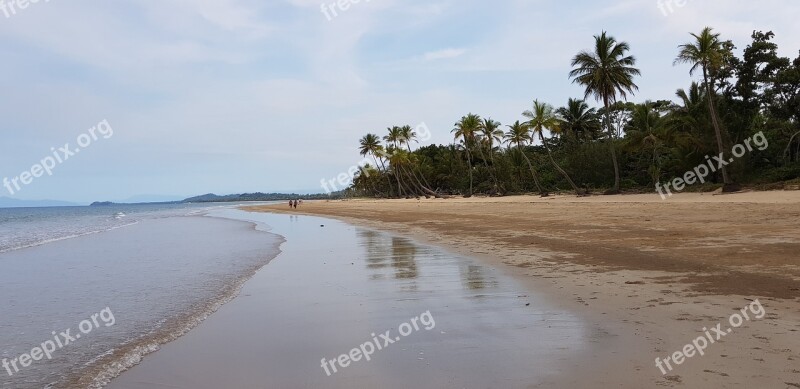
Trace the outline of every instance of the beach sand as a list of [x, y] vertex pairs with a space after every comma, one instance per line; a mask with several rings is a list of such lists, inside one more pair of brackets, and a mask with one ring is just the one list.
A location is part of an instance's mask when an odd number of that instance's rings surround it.
[[[599, 350], [594, 348], [563, 362], [575, 369], [541, 387], [582, 387], [593, 382], [595, 387], [741, 387], [800, 388], [800, 191], [739, 193], [730, 195], [680, 194], [663, 201], [656, 195], [601, 196], [580, 198], [566, 196], [409, 200], [362, 200], [306, 202], [292, 212], [283, 205], [246, 208], [253, 211], [322, 215], [381, 230], [389, 231], [475, 258], [521, 281], [532, 294], [542, 294], [580, 315], [590, 328], [598, 328], [597, 339], [616, 339]], [[656, 357], [663, 360], [704, 334], [706, 327], [714, 340], [700, 356], [696, 353], [663, 374], [655, 364]], [[737, 328], [729, 324], [732, 315], [753, 304], [755, 299], [764, 307], [765, 315], [759, 319], [752, 314]], [[709, 331], [719, 323], [732, 330], [723, 335]]]

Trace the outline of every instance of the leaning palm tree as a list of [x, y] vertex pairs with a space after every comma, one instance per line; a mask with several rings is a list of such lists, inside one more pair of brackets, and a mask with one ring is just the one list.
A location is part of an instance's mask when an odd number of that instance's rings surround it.
[[517, 120], [514, 124], [506, 126], [509, 128], [504, 137], [505, 141], [510, 145], [514, 145], [527, 163], [537, 189], [542, 197], [546, 197], [548, 194], [542, 188], [538, 179], [538, 176], [530, 160], [523, 150], [522, 145], [532, 141], [528, 127], [524, 124]]
[[551, 151], [543, 134], [546, 129], [552, 133], [557, 133], [559, 130], [560, 119], [555, 114], [552, 106], [535, 100], [533, 104], [533, 110], [528, 110], [522, 113], [523, 116], [530, 119], [526, 124], [533, 134], [538, 134], [540, 140], [547, 150], [549, 158], [556, 170], [560, 172], [572, 187], [578, 196], [583, 195], [582, 191], [577, 187], [569, 175], [557, 163], [553, 157]]
[[594, 52], [582, 51], [575, 56], [572, 61], [573, 70], [569, 74], [573, 82], [585, 86], [585, 97], [594, 96], [597, 101], [602, 101], [605, 108], [605, 121], [610, 140], [612, 158], [615, 175], [614, 188], [608, 194], [620, 192], [620, 172], [614, 143], [615, 138], [610, 121], [610, 107], [619, 97], [626, 99], [628, 94], [632, 94], [639, 88], [633, 81], [633, 77], [641, 74], [639, 70], [634, 67], [636, 61], [634, 57], [626, 54], [630, 49], [627, 42], [618, 42], [604, 31], [601, 35], [595, 37], [595, 47]]
[[481, 120], [479, 116], [471, 113], [466, 116], [462, 117], [460, 121], [455, 123], [455, 128], [451, 131], [456, 139], [461, 138], [464, 144], [467, 158], [469, 173], [469, 191], [466, 197], [471, 197], [473, 193], [473, 178], [471, 154], [470, 150], [475, 141], [475, 134], [479, 131], [481, 124]]
[[[690, 75], [701, 68], [703, 75], [703, 81], [708, 102], [708, 107], [712, 122], [715, 132], [718, 150], [720, 154], [724, 154], [724, 148], [721, 128], [715, 106], [714, 100], [715, 94], [709, 79], [709, 72], [719, 68], [722, 63], [724, 55], [722, 43], [719, 38], [720, 34], [713, 33], [713, 29], [709, 27], [705, 27], [699, 34], [690, 33], [694, 38], [694, 42], [690, 42], [679, 46], [680, 51], [673, 65], [684, 63], [691, 64]], [[724, 184], [723, 191], [727, 192], [738, 191], [738, 186], [733, 183], [728, 174], [726, 167], [722, 165], [721, 170]]]

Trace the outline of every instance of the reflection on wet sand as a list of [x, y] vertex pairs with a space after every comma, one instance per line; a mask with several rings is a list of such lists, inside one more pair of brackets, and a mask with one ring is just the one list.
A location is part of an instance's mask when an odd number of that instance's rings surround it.
[[[359, 230], [357, 234], [366, 252], [366, 267], [371, 270], [370, 280], [379, 280], [391, 278], [398, 280], [411, 280], [409, 284], [400, 286], [402, 290], [417, 290], [416, 280], [419, 275], [417, 261], [417, 246], [410, 240], [399, 237], [391, 237], [375, 231], [365, 230]], [[391, 274], [384, 270], [390, 268], [394, 270]]]
[[[486, 270], [483, 266], [452, 260], [445, 263], [436, 260], [441, 259], [441, 254], [426, 247], [415, 244], [412, 240], [406, 238], [393, 236], [372, 230], [358, 230], [357, 234], [365, 251], [366, 268], [372, 271], [369, 277], [372, 280], [380, 280], [390, 278], [397, 280], [415, 280], [421, 277], [420, 272], [421, 264], [433, 264], [435, 260], [439, 266], [457, 266], [464, 289], [477, 290], [498, 287], [497, 281], [491, 276], [486, 276]], [[401, 288], [404, 289], [417, 290], [416, 281]], [[387, 271], [389, 268], [392, 272]]]
[[477, 290], [491, 288], [498, 286], [496, 279], [492, 278], [487, 279], [484, 273], [484, 267], [476, 265], [462, 265], [460, 269], [462, 280], [466, 288], [473, 290]]

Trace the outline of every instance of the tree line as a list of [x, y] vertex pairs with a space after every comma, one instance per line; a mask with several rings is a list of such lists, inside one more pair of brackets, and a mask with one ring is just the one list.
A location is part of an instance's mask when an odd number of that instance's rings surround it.
[[411, 126], [391, 126], [383, 137], [373, 133], [366, 134], [359, 141], [360, 154], [373, 160], [354, 177], [348, 194], [358, 196], [391, 197], [499, 195], [534, 192], [544, 196], [554, 192], [569, 191], [582, 196], [596, 191], [614, 195], [624, 191], [652, 190], [655, 184], [683, 175], [712, 156], [729, 155], [731, 146], [760, 132], [769, 140], [769, 148], [752, 152], [715, 172], [700, 189], [722, 188], [726, 192], [739, 191], [742, 184], [769, 188], [800, 182], [800, 59], [781, 58], [772, 32], [754, 31], [741, 57], [734, 55], [735, 45], [708, 26], [677, 48], [674, 66], [687, 66], [691, 82], [687, 88], [678, 89], [672, 99], [635, 103], [627, 101], [638, 92], [637, 78], [642, 76], [629, 45], [603, 32], [595, 37], [593, 49], [579, 52], [572, 58], [569, 79], [584, 88], [584, 96], [569, 99], [561, 108], [535, 99], [514, 123], [503, 125], [492, 118], [469, 113], [455, 123], [452, 130], [453, 144], [413, 147], [418, 136]]

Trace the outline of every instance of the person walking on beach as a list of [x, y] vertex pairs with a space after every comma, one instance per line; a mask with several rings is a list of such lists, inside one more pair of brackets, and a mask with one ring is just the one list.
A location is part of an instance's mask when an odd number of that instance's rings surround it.
[[298, 204], [298, 200], [294, 200], [294, 208], [297, 209]]
[[289, 200], [289, 205], [290, 209], [293, 208], [293, 200]]

